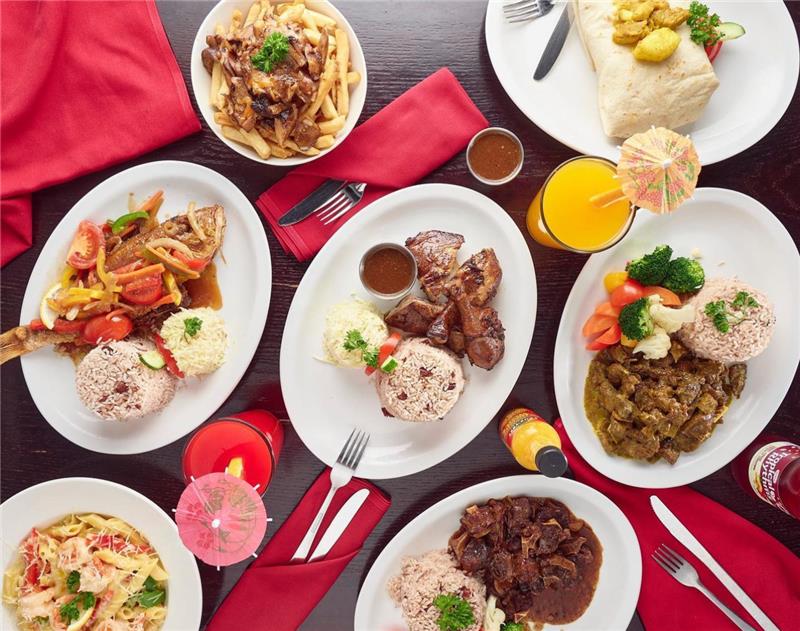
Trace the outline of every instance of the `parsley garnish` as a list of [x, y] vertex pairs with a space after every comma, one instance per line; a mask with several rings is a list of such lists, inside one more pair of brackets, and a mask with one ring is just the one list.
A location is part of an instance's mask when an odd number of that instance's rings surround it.
[[374, 368], [378, 368], [378, 363], [379, 349], [376, 347], [370, 347], [364, 339], [360, 331], [353, 329], [346, 332], [343, 348], [348, 351], [360, 350], [362, 358], [366, 365]]
[[717, 28], [720, 23], [720, 18], [716, 13], [709, 15], [709, 8], [705, 5], [695, 0], [691, 2], [689, 9], [690, 14], [687, 20], [687, 23], [691, 30], [690, 36], [693, 41], [698, 44], [705, 47], [711, 46], [717, 43], [721, 36]]
[[260, 50], [251, 59], [253, 66], [262, 71], [268, 73], [272, 71], [274, 65], [282, 61], [288, 53], [289, 49], [289, 41], [287, 36], [282, 33], [275, 31], [270, 34], [264, 41]]
[[144, 583], [142, 591], [138, 592], [128, 599], [127, 604], [130, 606], [138, 605], [146, 609], [163, 603], [165, 599], [165, 590], [159, 587], [157, 583], [152, 577], [148, 577]]
[[70, 593], [77, 593], [79, 589], [80, 583], [80, 573], [77, 571], [73, 571], [67, 576], [66, 583], [67, 588]]
[[62, 605], [59, 609], [59, 615], [62, 621], [69, 624], [79, 619], [81, 615], [81, 610], [87, 610], [94, 606], [96, 601], [94, 594], [90, 592], [79, 592], [75, 598], [69, 602]]
[[454, 594], [441, 594], [434, 599], [433, 604], [441, 612], [436, 622], [439, 627], [442, 631], [459, 631], [467, 628], [475, 622], [473, 611], [471, 605], [464, 599]]
[[723, 300], [708, 303], [705, 305], [704, 312], [712, 321], [716, 329], [723, 333], [729, 332], [732, 326], [736, 326], [748, 319], [748, 310], [755, 309], [761, 306], [749, 292], [741, 291], [736, 294], [734, 299], [728, 303]]
[[500, 631], [524, 631], [524, 628], [522, 624], [517, 622], [505, 622], [500, 626]]
[[198, 317], [191, 317], [184, 320], [184, 337], [188, 336], [193, 337], [197, 335], [200, 330], [202, 326], [202, 320]]

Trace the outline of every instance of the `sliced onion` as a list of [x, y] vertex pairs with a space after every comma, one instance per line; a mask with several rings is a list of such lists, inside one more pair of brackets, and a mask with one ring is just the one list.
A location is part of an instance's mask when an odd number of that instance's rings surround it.
[[201, 242], [205, 242], [206, 236], [204, 232], [200, 226], [195, 213], [195, 202], [190, 202], [187, 209], [186, 215], [189, 223], [192, 229]]
[[147, 245], [148, 249], [155, 250], [160, 247], [167, 248], [171, 248], [179, 251], [190, 258], [196, 258], [192, 250], [185, 244], [173, 238], [164, 237], [150, 241]]

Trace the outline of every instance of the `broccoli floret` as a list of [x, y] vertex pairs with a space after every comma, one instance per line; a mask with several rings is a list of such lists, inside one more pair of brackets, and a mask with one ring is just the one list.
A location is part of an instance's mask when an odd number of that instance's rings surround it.
[[680, 257], [671, 261], [667, 268], [667, 273], [662, 284], [665, 288], [677, 293], [681, 293], [692, 292], [700, 289], [704, 285], [705, 279], [704, 271], [702, 267], [696, 260], [684, 257]]
[[654, 323], [649, 311], [649, 300], [646, 298], [642, 298], [623, 307], [619, 316], [619, 323], [622, 333], [628, 338], [636, 340], [641, 340], [651, 335], [654, 329]]
[[669, 262], [673, 251], [671, 247], [667, 245], [658, 245], [652, 253], [643, 256], [630, 262], [626, 268], [629, 277], [640, 282], [645, 285], [659, 285], [664, 279], [666, 275]]

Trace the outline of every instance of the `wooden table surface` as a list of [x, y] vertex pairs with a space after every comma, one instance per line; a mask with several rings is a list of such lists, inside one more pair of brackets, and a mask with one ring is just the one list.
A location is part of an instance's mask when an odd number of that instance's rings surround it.
[[[449, 66], [491, 123], [513, 129], [523, 141], [527, 159], [522, 174], [510, 185], [494, 189], [478, 185], [468, 174], [462, 153], [424, 181], [459, 184], [481, 191], [505, 208], [523, 232], [526, 207], [551, 168], [575, 154], [528, 122], [504, 93], [492, 69], [486, 49], [483, 24], [486, 1], [432, 2], [363, 1], [338, 3], [358, 34], [369, 64], [369, 93], [362, 121], [441, 66]], [[150, 497], [166, 510], [175, 506], [182, 489], [180, 459], [186, 437], [162, 449], [135, 456], [113, 456], [88, 452], [68, 442], [41, 418], [28, 392], [17, 361], [2, 366], [2, 499], [35, 484], [64, 476], [95, 476], [122, 483]], [[359, 587], [376, 555], [409, 520], [435, 502], [467, 486], [496, 477], [523, 473], [498, 439], [494, 420], [462, 451], [428, 471], [379, 484], [392, 498], [392, 507], [332, 589], [307, 620], [303, 629], [350, 630]], [[263, 166], [232, 153], [204, 124], [202, 132], [130, 162], [34, 194], [34, 246], [2, 270], [2, 330], [17, 324], [28, 276], [53, 227], [81, 196], [110, 176], [135, 164], [164, 159], [185, 160], [205, 165], [229, 177], [252, 201], [286, 170]], [[766, 138], [737, 157], [703, 169], [700, 185], [735, 189], [756, 197], [773, 211], [798, 241], [800, 232], [800, 103], [796, 102]], [[560, 315], [571, 287], [585, 260], [583, 256], [544, 248], [527, 238], [537, 273], [539, 308], [532, 346], [511, 398], [532, 407], [547, 419], [557, 415], [552, 382], [552, 354]], [[284, 322], [293, 294], [307, 267], [284, 253], [264, 223], [271, 251], [274, 278], [268, 320], [258, 352], [244, 378], [217, 414], [262, 407], [282, 415], [278, 382], [278, 359]], [[733, 481], [726, 467], [691, 486], [771, 533], [795, 552], [800, 554], [800, 528], [797, 521], [747, 495]], [[264, 499], [269, 513], [280, 525], [323, 466], [306, 448], [287, 424], [287, 439], [276, 476]], [[160, 1], [161, 17], [188, 85], [190, 52], [195, 33], [213, 2]], [[219, 572], [201, 564], [204, 596], [204, 622], [236, 582], [244, 568], [243, 564]], [[768, 429], [800, 443], [800, 386], [797, 378]], [[800, 21], [800, 3], [788, 3], [795, 25]]]

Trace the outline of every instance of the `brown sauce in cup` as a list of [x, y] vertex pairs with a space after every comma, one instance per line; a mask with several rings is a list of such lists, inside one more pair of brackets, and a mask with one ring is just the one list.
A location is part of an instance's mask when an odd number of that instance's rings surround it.
[[383, 247], [370, 254], [364, 262], [363, 277], [364, 283], [375, 292], [383, 294], [393, 294], [403, 291], [413, 283], [414, 277], [413, 266], [407, 255], [397, 249], [389, 247]]
[[507, 177], [516, 169], [522, 158], [520, 149], [515, 140], [502, 132], [491, 132], [477, 138], [469, 150], [467, 157], [470, 165], [475, 173], [487, 180], [501, 180]]

